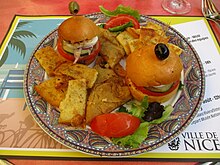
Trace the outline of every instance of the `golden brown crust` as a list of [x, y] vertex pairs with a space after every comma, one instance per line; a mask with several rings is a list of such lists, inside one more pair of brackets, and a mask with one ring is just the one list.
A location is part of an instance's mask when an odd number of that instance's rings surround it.
[[98, 78], [99, 82], [97, 82], [92, 89], [88, 97], [86, 109], [86, 122], [87, 124], [91, 122], [94, 117], [103, 114], [109, 113], [111, 112], [131, 99], [131, 95], [128, 87], [124, 83], [123, 79], [114, 74], [110, 73], [110, 69], [106, 69], [102, 70], [103, 69], [99, 68], [100, 74], [104, 74], [104, 72], [109, 73], [109, 76], [99, 75], [102, 76]]
[[[39, 84], [34, 86], [34, 90], [43, 98], [51, 105], [57, 107], [59, 107], [60, 103], [65, 97], [67, 89], [67, 86], [65, 84], [65, 78], [61, 77], [53, 77]], [[57, 87], [57, 82], [62, 83], [65, 85], [58, 85]]]
[[181, 60], [178, 55], [175, 54], [171, 48], [170, 53], [167, 59], [163, 60], [159, 60], [156, 56], [154, 52], [154, 49], [155, 45], [147, 45], [149, 46], [144, 46], [141, 48], [135, 51], [129, 55], [126, 61], [126, 66], [127, 76], [138, 86], [155, 86], [169, 84], [174, 82], [180, 79], [181, 73], [181, 72], [183, 68]]
[[98, 74], [97, 70], [93, 68], [91, 68], [85, 65], [81, 64], [75, 64], [72, 62], [67, 62], [62, 64], [57, 68], [55, 69], [54, 74], [58, 76], [67, 76], [72, 78], [73, 79], [86, 79], [87, 87], [91, 89], [96, 81]]
[[90, 19], [83, 16], [74, 16], [72, 17], [67, 19], [63, 22], [61, 24], [58, 28], [58, 34], [60, 38], [70, 42], [73, 43], [83, 41], [89, 39], [91, 39], [99, 34], [99, 27], [91, 20]]
[[[179, 85], [177, 85], [177, 87], [171, 92], [166, 95], [160, 96], [148, 96], [148, 99], [149, 102], [157, 102], [162, 103], [167, 101], [174, 96], [177, 92]], [[136, 100], [141, 101], [142, 101], [145, 96], [146, 96], [148, 95], [143, 94], [141, 91], [137, 90], [137, 89], [129, 78], [126, 78], [126, 82], [128, 85], [130, 91], [132, 95]]]
[[42, 48], [37, 51], [34, 55], [48, 75], [49, 76], [54, 76], [54, 70], [60, 65], [68, 61], [65, 59], [56, 52], [52, 47], [48, 46], [43, 48]]
[[84, 79], [77, 79], [75, 80], [71, 80], [68, 82], [68, 86], [66, 94], [64, 99], [60, 102], [59, 109], [60, 110], [59, 123], [61, 123], [73, 126], [74, 127], [83, 127], [85, 126], [84, 122], [85, 114], [85, 110], [87, 94], [86, 80]]

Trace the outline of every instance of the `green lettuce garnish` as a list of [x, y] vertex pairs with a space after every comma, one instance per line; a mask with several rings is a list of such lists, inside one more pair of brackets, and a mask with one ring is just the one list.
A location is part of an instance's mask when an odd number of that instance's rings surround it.
[[140, 102], [139, 102], [135, 100], [128, 103], [128, 105], [129, 103], [131, 107], [129, 108], [127, 108], [123, 106], [119, 108], [118, 112], [125, 112], [130, 114], [134, 116], [139, 118], [142, 122], [142, 117], [144, 117], [144, 112], [147, 110], [148, 106], [148, 99], [147, 97], [143, 97], [145, 98]]
[[144, 116], [145, 115], [144, 112], [147, 111], [148, 105], [149, 107], [148, 99], [147, 97], [143, 97], [145, 98], [140, 102], [136, 101], [132, 101], [128, 104], [130, 104], [130, 107], [128, 108], [123, 106], [117, 111], [119, 112], [123, 112], [128, 113], [141, 119], [141, 123], [142, 122], [136, 131], [131, 135], [119, 138], [112, 138], [112, 142], [115, 144], [125, 147], [127, 147], [138, 148], [145, 139], [147, 138], [149, 129], [152, 125], [159, 124], [167, 120], [172, 112], [174, 108], [170, 105], [168, 105], [164, 107], [164, 111], [162, 117], [158, 119], [155, 119], [149, 122], [145, 121], [142, 119]]
[[142, 116], [143, 118], [145, 114], [143, 113], [147, 110], [148, 106], [148, 99], [147, 97], [143, 97], [145, 98], [140, 102], [136, 101], [132, 102], [131, 108], [129, 110], [128, 108], [128, 113], [132, 115], [141, 119], [142, 121]]
[[119, 145], [120, 146], [127, 147], [138, 148], [143, 141], [145, 140], [148, 135], [148, 132], [150, 123], [148, 122], [144, 122], [142, 123], [141, 123], [137, 130], [131, 135], [126, 136], [121, 138], [112, 138], [112, 142], [115, 144]]
[[135, 10], [128, 6], [126, 7], [122, 5], [119, 5], [115, 10], [111, 11], [106, 9], [102, 6], [99, 6], [100, 11], [105, 15], [109, 17], [118, 15], [119, 14], [128, 14], [134, 17], [139, 21], [140, 19], [140, 15], [138, 10]]
[[165, 112], [164, 110], [162, 117], [158, 119], [155, 119], [150, 122], [150, 124], [159, 124], [167, 120], [172, 112], [174, 108], [170, 105], [168, 105], [164, 108]]

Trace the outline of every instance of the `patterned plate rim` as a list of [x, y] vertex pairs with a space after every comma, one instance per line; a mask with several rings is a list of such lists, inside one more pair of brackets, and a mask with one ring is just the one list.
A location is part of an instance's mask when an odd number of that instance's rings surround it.
[[[47, 38], [57, 30], [57, 29], [54, 30], [41, 40], [41, 42], [37, 45], [33, 51], [25, 70], [24, 77], [24, 91], [25, 99], [32, 116], [34, 119], [43, 130], [51, 137], [60, 143], [68, 147], [68, 148], [75, 149], [81, 152], [95, 156], [110, 157], [124, 157], [133, 156], [145, 153], [152, 150], [157, 148], [163, 145], [180, 134], [191, 122], [199, 110], [203, 100], [205, 91], [205, 78], [203, 66], [201, 61], [196, 51], [193, 47], [187, 40], [184, 36], [175, 29], [169, 26], [169, 29], [177, 34], [184, 42], [184, 43], [188, 45], [192, 52], [194, 57], [198, 63], [201, 79], [200, 81], [201, 85], [201, 90], [199, 94], [199, 98], [197, 102], [197, 104], [190, 114], [188, 118], [182, 125], [180, 125], [182, 126], [169, 136], [165, 138], [161, 141], [155, 143], [151, 146], [129, 150], [108, 151], [90, 148], [83, 146], [71, 144], [68, 140], [64, 139], [53, 131], [53, 128], [49, 128], [45, 122], [41, 120], [41, 119], [36, 112], [34, 107], [32, 105], [32, 98], [29, 94], [29, 91], [33, 90], [32, 89], [32, 87], [29, 87], [27, 82], [29, 78], [29, 71], [31, 62], [34, 57], [34, 53]], [[155, 22], [163, 26], [166, 26], [166, 24], [158, 20], [145, 15], [141, 15], [141, 19]], [[98, 13], [94, 13], [85, 15], [83, 15], [90, 18], [98, 16], [100, 17], [104, 17], [104, 15], [99, 12]]]

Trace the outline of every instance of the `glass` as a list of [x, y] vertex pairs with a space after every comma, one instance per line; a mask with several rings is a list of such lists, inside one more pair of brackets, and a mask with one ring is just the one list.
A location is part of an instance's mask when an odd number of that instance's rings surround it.
[[191, 4], [186, 0], [163, 0], [162, 5], [163, 8], [170, 13], [175, 14], [184, 14], [190, 12], [191, 8]]

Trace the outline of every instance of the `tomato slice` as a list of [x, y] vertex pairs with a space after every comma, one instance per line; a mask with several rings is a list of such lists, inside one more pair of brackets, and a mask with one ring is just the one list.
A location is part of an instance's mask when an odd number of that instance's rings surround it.
[[137, 19], [130, 15], [126, 14], [119, 14], [119, 15], [112, 17], [107, 21], [104, 27], [106, 29], [107, 29], [118, 26], [122, 25], [129, 22], [130, 21], [132, 21], [133, 24], [135, 29], [139, 29], [140, 27], [140, 25]]
[[74, 56], [68, 53], [63, 50], [61, 41], [59, 38], [57, 41], [57, 49], [60, 55], [61, 55], [65, 58], [72, 61], [75, 59]]
[[129, 135], [134, 133], [137, 128], [139, 127], [140, 123], [140, 119], [136, 117], [126, 113], [121, 113], [112, 113], [99, 115], [94, 118], [91, 123], [91, 129], [98, 134], [102, 135], [100, 136], [115, 137], [121, 137]]
[[[99, 52], [101, 48], [101, 45], [99, 41], [98, 41], [94, 47], [92, 51], [89, 55], [83, 56], [79, 58], [78, 63], [87, 64], [91, 63], [95, 58]], [[63, 50], [61, 41], [59, 40], [61, 39], [58, 39], [57, 44], [57, 49], [60, 55], [61, 55], [65, 58], [71, 61], [74, 61], [75, 59], [74, 55], [65, 51], [66, 50]]]
[[166, 95], [170, 93], [174, 90], [175, 90], [178, 85], [179, 85], [180, 81], [176, 81], [168, 91], [164, 92], [154, 92], [147, 89], [141, 86], [137, 86], [133, 83], [136, 87], [136, 88], [142, 92], [142, 93], [147, 95], [150, 96], [162, 96]]

